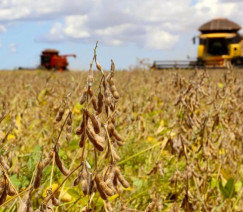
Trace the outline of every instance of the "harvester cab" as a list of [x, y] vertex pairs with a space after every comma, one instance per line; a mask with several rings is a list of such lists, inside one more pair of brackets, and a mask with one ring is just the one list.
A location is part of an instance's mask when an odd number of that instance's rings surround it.
[[67, 57], [72, 57], [76, 58], [76, 55], [74, 54], [63, 55], [59, 55], [59, 51], [58, 51], [54, 49], [47, 49], [43, 51], [42, 50], [41, 59], [41, 67], [42, 67], [48, 70], [56, 70], [60, 71], [67, 70], [67, 67], [69, 64], [67, 60]]

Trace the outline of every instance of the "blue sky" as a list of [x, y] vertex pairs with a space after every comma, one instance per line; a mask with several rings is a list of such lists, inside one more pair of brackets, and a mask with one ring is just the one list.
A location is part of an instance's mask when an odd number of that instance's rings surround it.
[[13, 69], [20, 66], [25, 67], [36, 67], [39, 63], [40, 52], [46, 48], [54, 48], [59, 50], [61, 54], [75, 53], [77, 58], [69, 58], [69, 68], [76, 70], [87, 70], [93, 55], [93, 49], [97, 40], [99, 41], [98, 54], [98, 59], [101, 65], [107, 70], [110, 66], [110, 60], [112, 57], [118, 69], [125, 69], [135, 65], [137, 60], [146, 58], [151, 62], [154, 60], [168, 60], [185, 59], [189, 56], [195, 59], [197, 52], [197, 46], [192, 44], [192, 37], [198, 34], [197, 28], [204, 23], [214, 18], [221, 17], [228, 18], [243, 26], [243, 7], [242, 0], [132, 0], [47, 0], [0, 0], [0, 69]]

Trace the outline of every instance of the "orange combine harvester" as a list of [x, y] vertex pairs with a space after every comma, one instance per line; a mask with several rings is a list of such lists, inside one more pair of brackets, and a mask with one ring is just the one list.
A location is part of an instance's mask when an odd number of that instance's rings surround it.
[[49, 70], [55, 70], [62, 71], [67, 70], [68, 63], [67, 58], [68, 57], [74, 57], [75, 59], [76, 55], [75, 54], [59, 55], [59, 51], [58, 51], [54, 49], [47, 49], [43, 51], [42, 50], [41, 59], [40, 57], [41, 63], [41, 67], [46, 69]]

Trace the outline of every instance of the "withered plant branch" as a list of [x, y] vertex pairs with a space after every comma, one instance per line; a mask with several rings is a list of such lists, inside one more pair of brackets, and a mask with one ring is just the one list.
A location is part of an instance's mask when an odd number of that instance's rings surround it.
[[94, 148], [94, 152], [95, 164], [94, 173], [96, 173], [98, 168], [98, 160], [96, 148]]
[[[95, 211], [95, 207], [99, 199], [99, 197], [96, 197], [96, 199], [94, 200], [93, 206], [92, 206], [92, 212]], [[92, 201], [90, 201], [90, 205]], [[95, 193], [94, 193], [95, 194]], [[94, 196], [95, 196], [95, 195]], [[92, 199], [93, 200], [93, 199]]]
[[69, 211], [69, 209], [71, 209], [77, 202], [81, 200], [82, 197], [80, 195], [80, 197], [73, 201], [64, 203], [59, 205], [58, 207], [57, 205], [57, 210], [58, 212], [58, 208], [63, 206], [70, 205], [64, 210]]
[[97, 53], [96, 52], [98, 45], [98, 41], [96, 41], [96, 44], [94, 50], [94, 55], [92, 60], [90, 64], [90, 68], [92, 68], [94, 61], [96, 61]]
[[17, 208], [16, 204], [17, 200], [16, 198], [9, 209], [9, 212], [15, 211], [12, 209], [15, 209], [15, 205]]
[[1, 139], [1, 144], [4, 144], [7, 139], [7, 138], [10, 133], [12, 129], [9, 129], [2, 140]]
[[90, 197], [88, 201], [87, 208], [89, 208], [91, 203], [92, 202], [95, 195], [94, 191], [91, 195], [92, 196], [88, 196]]
[[104, 127], [107, 135], [108, 143], [108, 148], [111, 155], [111, 161], [113, 164], [114, 160], [114, 156], [113, 155], [111, 142], [109, 134], [107, 128], [106, 124]]
[[31, 180], [29, 184], [29, 186], [30, 188], [34, 180], [34, 178], [37, 172], [37, 168], [42, 159], [43, 152], [42, 151], [39, 159], [38, 162], [35, 167]]
[[201, 197], [202, 196], [199, 189], [196, 178], [197, 177], [193, 176], [193, 180], [195, 184], [197, 193], [197, 197], [201, 203], [203, 206], [204, 204], [204, 207], [206, 211], [207, 212], [209, 211], [207, 209], [205, 203]]
[[[150, 192], [153, 187], [154, 189], [154, 185], [151, 186], [145, 189], [141, 192], [139, 193], [127, 200], [126, 201], [127, 204], [134, 200], [135, 199], [140, 199], [138, 198], [145, 194], [149, 192], [149, 190]], [[163, 184], [161, 183], [158, 185], [160, 186]]]
[[[118, 165], [120, 165], [138, 156], [141, 154], [142, 154], [160, 145], [161, 145], [163, 144], [159, 142], [159, 143], [156, 144], [152, 146], [137, 153], [129, 157], [128, 157], [125, 159], [119, 162], [118, 161]], [[162, 149], [161, 152], [163, 149], [162, 147]], [[164, 146], [165, 148], [165, 145]]]
[[78, 166], [71, 171], [64, 179], [52, 193], [49, 197], [48, 195], [48, 198], [45, 199], [43, 205], [47, 204], [49, 201], [56, 193], [63, 185], [68, 178], [77, 170], [82, 166], [82, 161]]
[[31, 187], [29, 187], [27, 188], [14, 196], [8, 199], [1, 205], [0, 206], [2, 207], [10, 202], [24, 193], [31, 189]]
[[187, 165], [189, 165], [188, 162], [188, 158], [187, 147], [183, 140], [183, 139], [182, 137], [181, 141], [183, 148], [184, 154], [186, 159]]
[[21, 196], [20, 198], [19, 194], [17, 190], [11, 181], [7, 172], [4, 167], [3, 167], [1, 163], [0, 162], [0, 166], [4, 173], [4, 174], [6, 177], [10, 185], [10, 187], [11, 185], [17, 195], [20, 201], [22, 201]]
[[8, 113], [3, 115], [0, 119], [0, 124], [10, 113], [9, 111]]
[[84, 141], [84, 143], [82, 151], [81, 160], [81, 164], [84, 160], [85, 154], [85, 148], [86, 142], [88, 138], [87, 137]]
[[52, 163], [52, 167], [50, 179], [50, 188], [52, 186], [52, 182], [54, 170], [55, 164], [55, 157], [56, 153], [54, 150], [53, 154]]
[[108, 212], [107, 205], [105, 200], [103, 200], [103, 204], [105, 211], [106, 212]]
[[[74, 168], [73, 167], [78, 154], [76, 152], [75, 156], [74, 156], [70, 166], [70, 169]], [[61, 198], [63, 194], [64, 186], [65, 188], [65, 182], [61, 190], [60, 191], [60, 196], [59, 194], [60, 198]], [[83, 161], [83, 159], [80, 160]]]
[[67, 121], [67, 120], [71, 113], [71, 112], [70, 110], [66, 117], [62, 125], [57, 138], [53, 148], [55, 150], [57, 147], [58, 142], [60, 138], [62, 132]]

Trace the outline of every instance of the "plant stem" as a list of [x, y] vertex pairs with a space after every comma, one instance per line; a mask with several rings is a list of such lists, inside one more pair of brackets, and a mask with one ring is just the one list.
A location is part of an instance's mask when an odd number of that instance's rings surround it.
[[120, 165], [138, 156], [156, 147], [162, 144], [163, 143], [158, 143], [150, 147], [135, 154], [119, 162], [118, 161], [118, 165]]
[[55, 156], [56, 152], [54, 151], [53, 153], [52, 166], [51, 174], [50, 179], [50, 186], [51, 188], [53, 176], [55, 163]]

